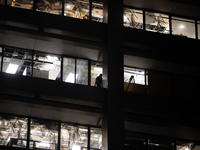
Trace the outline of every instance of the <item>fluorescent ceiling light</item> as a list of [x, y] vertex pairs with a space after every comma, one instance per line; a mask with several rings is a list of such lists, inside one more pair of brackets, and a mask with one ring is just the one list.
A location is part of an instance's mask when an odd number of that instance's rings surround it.
[[70, 5], [68, 5], [65, 7], [69, 9], [70, 7]]
[[13, 64], [9, 64], [8, 69], [7, 67], [6, 73], [8, 73], [15, 74], [17, 70], [19, 65]]
[[184, 27], [184, 25], [181, 24], [180, 27], [182, 30]]
[[73, 145], [72, 148], [72, 150], [80, 150], [82, 148], [78, 145]]
[[94, 135], [94, 137], [98, 137], [98, 135]]
[[47, 55], [49, 56], [46, 56], [48, 60], [55, 60], [55, 61], [59, 60], [58, 57], [54, 56]]
[[51, 145], [48, 143], [42, 142], [38, 144], [40, 145], [38, 146], [45, 147], [49, 147]]

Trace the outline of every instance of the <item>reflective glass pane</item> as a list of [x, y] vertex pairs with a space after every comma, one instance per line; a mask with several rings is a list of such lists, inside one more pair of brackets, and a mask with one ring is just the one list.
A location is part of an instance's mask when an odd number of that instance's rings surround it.
[[92, 1], [92, 21], [103, 22], [103, 0], [94, 0], [96, 1]]
[[81, 84], [88, 85], [88, 61], [83, 59], [77, 59], [76, 62], [76, 83]]
[[12, 74], [16, 74], [20, 75], [29, 76], [31, 75], [31, 71], [32, 57], [32, 52], [30, 51], [17, 49], [11, 48], [5, 48], [4, 52], [3, 65], [3, 72], [9, 73]]
[[58, 56], [50, 54], [38, 53], [36, 53], [38, 52], [34, 53], [33, 68], [33, 77], [43, 78], [46, 79], [55, 80], [59, 80], [60, 78], [60, 72], [61, 58]]
[[125, 150], [146, 150], [146, 146], [145, 137], [143, 135], [132, 133], [125, 133], [125, 138], [124, 142]]
[[145, 26], [147, 31], [157, 32], [160, 33], [169, 34], [169, 16], [164, 14], [157, 13], [151, 12], [147, 12], [146, 10], [145, 14], [145, 18], [146, 24]]
[[16, 117], [14, 116], [0, 115], [0, 145], [16, 147], [26, 148], [27, 142], [27, 128], [28, 122], [27, 124], [28, 119], [26, 118]]
[[172, 34], [175, 35], [182, 36], [190, 38], [195, 38], [195, 21], [193, 20], [186, 19], [174, 17], [172, 17]]
[[174, 150], [174, 142], [170, 139], [160, 137], [156, 137], [150, 136], [148, 140], [148, 149], [151, 150]]
[[96, 77], [100, 75], [101, 74], [103, 74], [103, 66], [101, 65], [104, 65], [100, 62], [91, 62], [91, 86], [95, 86], [95, 81]]
[[134, 9], [124, 8], [124, 25], [125, 27], [129, 27], [139, 29], [143, 29], [143, 12], [142, 10], [138, 10]]
[[58, 139], [58, 124], [57, 122], [47, 121], [48, 120], [31, 119], [30, 128], [30, 143], [29, 145], [30, 149], [46, 149], [55, 150], [57, 149]]
[[65, 57], [63, 60], [63, 80], [64, 82], [75, 83], [75, 59], [73, 58], [69, 58]]
[[32, 9], [33, 8], [33, 4], [34, 0], [7, 0], [7, 5], [14, 7], [16, 7], [26, 9]]
[[61, 123], [61, 149], [63, 150], [67, 149], [68, 150], [78, 150], [87, 149], [88, 131], [87, 127], [81, 126], [75, 126], [65, 123]]
[[36, 10], [42, 12], [54, 14], [58, 15], [62, 15], [62, 0], [38, 0], [38, 2], [36, 4]]
[[74, 18], [85, 19], [89, 19], [89, 0], [65, 0], [64, 11], [64, 16], [66, 16]]
[[90, 148], [101, 149], [102, 149], [102, 129], [100, 128], [91, 128], [91, 129], [90, 133], [91, 131], [90, 139]]
[[199, 24], [197, 24], [198, 32], [198, 39], [200, 39], [200, 21], [196, 22]]

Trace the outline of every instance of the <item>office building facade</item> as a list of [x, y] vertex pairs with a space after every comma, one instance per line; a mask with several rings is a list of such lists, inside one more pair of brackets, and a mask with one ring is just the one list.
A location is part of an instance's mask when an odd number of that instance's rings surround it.
[[[156, 0], [118, 0], [114, 1], [104, 0], [0, 0], [0, 137], [0, 149], [23, 149], [79, 150], [112, 150], [116, 149], [135, 150], [200, 150], [200, 140], [199, 95], [199, 83], [200, 85], [198, 47], [200, 43], [200, 3], [196, 1]], [[103, 73], [102, 84], [97, 88], [96, 77]]]

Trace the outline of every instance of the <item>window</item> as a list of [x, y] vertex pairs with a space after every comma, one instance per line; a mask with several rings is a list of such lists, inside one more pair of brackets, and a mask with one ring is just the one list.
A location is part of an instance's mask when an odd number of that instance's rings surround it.
[[124, 8], [124, 25], [125, 27], [129, 27], [137, 29], [143, 29], [143, 12], [142, 10], [138, 10], [134, 9]]
[[62, 15], [62, 0], [57, 0], [53, 1], [49, 0], [38, 0], [38, 2], [36, 4], [36, 11], [38, 11], [48, 13], [59, 15]]
[[128, 67], [124, 67], [124, 91], [132, 92], [137, 93], [145, 94], [145, 90], [146, 90], [144, 85], [148, 85], [146, 84], [148, 79], [147, 80], [147, 75], [146, 77], [146, 81], [145, 78], [145, 70], [143, 69], [132, 68]]
[[61, 58], [58, 56], [50, 54], [47, 54], [35, 52], [34, 54], [33, 65], [33, 77], [43, 78], [46, 79], [55, 80], [59, 80], [60, 78], [60, 72]]
[[83, 59], [76, 59], [76, 83], [86, 85], [88, 85], [88, 61]]
[[159, 137], [149, 136], [148, 141], [148, 149], [151, 150], [149, 149], [154, 150], [174, 150], [174, 141], [172, 139], [162, 138], [164, 137]]
[[75, 18], [83, 19], [87, 19], [88, 21], [89, 17], [89, 0], [65, 0], [64, 9], [64, 16]]
[[179, 150], [198, 150], [200, 147], [200, 143], [192, 142], [194, 141], [189, 141], [177, 140], [176, 143], [176, 149]]
[[125, 133], [125, 138], [124, 142], [125, 150], [146, 150], [146, 140], [144, 135], [132, 133]]
[[31, 119], [30, 128], [30, 146], [29, 144], [30, 149], [37, 149], [35, 148], [42, 149], [48, 149], [55, 150], [57, 149], [58, 139], [58, 124], [57, 122], [47, 121], [48, 120]]
[[145, 85], [145, 70], [141, 69], [132, 68], [128, 67], [124, 67], [124, 82], [130, 83], [129, 82], [129, 81], [132, 75], [133, 77], [134, 75], [134, 80], [136, 81], [133, 81], [137, 84]]
[[63, 60], [63, 81], [66, 82], [71, 83], [75, 83], [75, 59], [73, 58], [68, 58], [66, 56]]
[[91, 128], [90, 131], [91, 129], [90, 133], [91, 131], [90, 140], [90, 148], [93, 149], [102, 149], [102, 129], [100, 128]]
[[150, 12], [146, 11], [145, 14], [145, 16], [146, 26], [145, 26], [147, 31], [157, 32], [160, 33], [169, 34], [169, 16], [167, 15], [162, 14], [158, 13]]
[[103, 22], [103, 0], [94, 0], [96, 1], [92, 1], [92, 21]]
[[75, 125], [71, 125], [66, 123], [61, 123], [61, 142], [60, 146], [61, 144], [61, 149], [65, 149], [78, 150], [87, 149], [88, 133], [88, 128], [83, 126], [76, 125], [75, 127]]
[[96, 77], [100, 75], [101, 74], [103, 74], [103, 63], [99, 62], [96, 62], [92, 61], [91, 64], [91, 86], [94, 86], [95, 85], [95, 81]]
[[0, 145], [7, 146], [11, 146], [15, 147], [26, 148], [27, 142], [27, 130], [28, 120], [27, 118], [19, 117], [4, 115], [0, 115]]
[[32, 52], [27, 50], [23, 50], [11, 48], [5, 48], [4, 52], [3, 65], [3, 72], [9, 73], [12, 74], [22, 75], [27, 76], [31, 76], [31, 72], [32, 56]]
[[195, 22], [194, 20], [184, 19], [185, 18], [172, 17], [172, 33], [173, 35], [177, 35], [186, 37], [191, 38], [195, 38]]
[[197, 21], [197, 25], [198, 35], [198, 39], [200, 39], [200, 21]]
[[34, 0], [8, 0], [7, 3], [7, 5], [9, 5], [13, 7], [16, 7], [26, 9], [32, 9], [33, 7]]
[[63, 60], [63, 80], [64, 82], [75, 83], [86, 85], [88, 85], [88, 61], [83, 59], [67, 58], [66, 56]]

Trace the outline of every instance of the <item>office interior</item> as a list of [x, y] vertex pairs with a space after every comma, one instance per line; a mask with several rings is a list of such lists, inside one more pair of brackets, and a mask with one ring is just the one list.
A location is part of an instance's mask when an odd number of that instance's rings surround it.
[[[109, 88], [107, 75], [108, 71], [105, 51], [107, 47], [105, 37], [108, 25], [105, 21], [105, 10], [103, 1], [96, 1], [82, 0], [48, 1], [0, 0], [0, 8], [5, 6], [10, 10], [26, 12], [30, 14], [35, 13], [43, 19], [52, 17], [54, 21], [51, 25], [50, 21], [41, 25], [35, 24], [30, 21], [26, 22], [25, 17], [14, 19], [15, 15], [6, 18], [0, 17], [0, 24], [2, 28], [0, 34], [0, 73], [3, 80], [1, 90], [2, 97], [0, 109], [1, 146], [15, 148], [72, 150], [104, 149], [105, 139], [105, 128], [102, 123], [106, 113], [107, 105], [106, 101]], [[194, 110], [197, 97], [199, 97], [199, 81], [198, 66], [196, 58], [189, 58], [195, 50], [193, 43], [198, 43], [200, 30], [200, 22], [198, 17], [192, 17], [188, 15], [168, 12], [150, 8], [137, 7], [137, 5], [128, 5], [130, 2], [124, 2], [123, 11], [123, 29], [132, 35], [141, 35], [135, 43], [127, 36], [124, 43], [123, 66], [119, 66], [123, 71], [123, 78], [124, 110], [126, 115], [124, 121], [124, 137], [123, 147], [128, 150], [135, 149], [199, 150], [198, 132], [195, 132], [198, 125], [198, 114], [192, 115], [193, 111], [187, 112], [187, 104], [174, 101], [174, 99], [184, 101], [190, 99]], [[178, 57], [176, 62], [176, 54], [169, 60], [164, 56], [179, 47], [179, 43], [183, 44], [177, 51], [184, 51], [184, 41], [191, 42], [191, 50], [188, 59]], [[99, 74], [103, 74], [103, 88], [95, 88], [95, 79]], [[194, 129], [183, 118], [197, 124]], [[154, 37], [140, 42], [137, 42], [147, 35]], [[24, 97], [37, 104], [25, 104]], [[152, 42], [154, 38], [159, 40], [150, 45], [146, 44], [148, 40]], [[162, 53], [167, 45], [172, 49], [168, 52]], [[174, 49], [172, 39], [178, 39]], [[66, 27], [65, 18], [70, 24], [70, 28]], [[27, 83], [35, 83], [39, 85], [38, 89], [33, 85]], [[171, 118], [175, 123], [168, 126]], [[55, 22], [63, 19], [58, 26]], [[153, 56], [148, 55], [151, 51], [155, 52]], [[24, 88], [25, 81], [30, 87]], [[78, 108], [82, 111], [73, 113]], [[44, 83], [44, 92], [38, 91], [43, 88]], [[21, 111], [14, 110], [18, 106]], [[150, 120], [142, 115], [150, 116]], [[147, 54], [140, 55], [144, 50]], [[18, 96], [21, 101], [14, 99]], [[174, 107], [170, 111], [166, 108]], [[135, 52], [130, 52], [131, 47]], [[163, 120], [168, 123], [163, 125]], [[166, 42], [162, 46], [162, 40]], [[82, 28], [77, 27], [81, 24]], [[169, 45], [166, 44], [169, 39]], [[134, 79], [130, 80], [133, 75]]]

